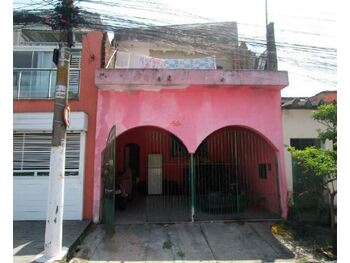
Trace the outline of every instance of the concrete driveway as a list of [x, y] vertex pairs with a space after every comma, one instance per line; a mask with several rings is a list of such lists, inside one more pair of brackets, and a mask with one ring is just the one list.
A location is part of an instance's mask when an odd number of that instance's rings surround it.
[[94, 225], [70, 263], [87, 262], [140, 262], [198, 261], [210, 262], [227, 261], [233, 262], [244, 260], [244, 262], [287, 262], [294, 258], [293, 254], [280, 244], [271, 233], [269, 223], [247, 223], [241, 224], [237, 223], [209, 222], [197, 222], [195, 223], [167, 224], [132, 224], [116, 225], [114, 229], [115, 233], [107, 233], [104, 229], [102, 225]]

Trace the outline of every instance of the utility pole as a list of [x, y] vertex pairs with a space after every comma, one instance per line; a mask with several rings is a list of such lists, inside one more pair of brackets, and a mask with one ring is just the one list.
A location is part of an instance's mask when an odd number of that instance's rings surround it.
[[265, 0], [265, 9], [266, 29], [266, 44], [267, 46], [266, 53], [267, 51], [266, 68], [267, 70], [274, 71], [278, 70], [278, 66], [277, 55], [275, 40], [274, 31], [274, 23], [268, 23], [268, 0]]
[[275, 23], [271, 22], [266, 26], [266, 32], [267, 52], [267, 70], [272, 71], [277, 71], [278, 69], [277, 51], [276, 48], [274, 32], [274, 24]]
[[72, 20], [73, 0], [63, 0], [61, 10], [60, 19], [61, 39], [59, 45], [59, 51], [55, 50], [53, 59], [57, 66], [57, 76], [54, 103], [53, 127], [52, 138], [48, 192], [47, 218], [46, 223], [45, 236], [44, 255], [40, 255], [36, 262], [49, 262], [62, 259], [65, 255], [67, 251], [62, 249], [63, 216], [64, 198], [65, 159], [66, 141], [66, 131], [69, 124], [69, 116], [70, 110], [68, 104], [69, 70], [71, 55], [71, 48], [74, 44], [74, 38], [71, 21]]

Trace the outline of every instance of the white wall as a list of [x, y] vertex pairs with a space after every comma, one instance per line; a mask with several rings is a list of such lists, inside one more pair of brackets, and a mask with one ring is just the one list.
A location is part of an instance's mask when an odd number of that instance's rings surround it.
[[[30, 131], [34, 132], [47, 131], [52, 131], [53, 123], [53, 112], [26, 112], [24, 113], [13, 113], [13, 130], [16, 131], [22, 132], [22, 131], [26, 132]], [[70, 119], [70, 125], [67, 130], [70, 131], [87, 131], [88, 123], [88, 118], [86, 113], [82, 112], [71, 112]]]
[[[283, 120], [284, 142], [285, 148], [285, 162], [287, 181], [287, 187], [288, 191], [293, 191], [293, 186], [292, 165], [291, 154], [287, 150], [287, 146], [290, 146], [290, 138], [318, 138], [318, 134], [317, 130], [326, 128], [323, 125], [316, 121], [312, 118], [312, 114], [313, 110], [307, 109], [282, 109], [283, 115], [282, 114]], [[328, 149], [332, 149], [332, 145], [330, 141], [326, 141], [324, 147], [324, 148]]]
[[[14, 220], [45, 220], [47, 211], [48, 185], [48, 176], [37, 177], [17, 176], [13, 178], [13, 216]], [[70, 177], [65, 177], [64, 209], [64, 220], [82, 220], [83, 212], [83, 205], [82, 207], [83, 199], [82, 193], [83, 185], [83, 176], [72, 176]]]

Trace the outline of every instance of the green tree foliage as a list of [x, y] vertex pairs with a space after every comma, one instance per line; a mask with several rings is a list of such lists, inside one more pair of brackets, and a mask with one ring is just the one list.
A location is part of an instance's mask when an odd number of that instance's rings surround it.
[[288, 149], [290, 149], [292, 156], [299, 166], [303, 168], [306, 173], [314, 176], [323, 177], [324, 179], [324, 183], [326, 183], [330, 180], [335, 179], [337, 171], [336, 152], [332, 150], [327, 150], [314, 147], [308, 147], [303, 150], [296, 150], [293, 146]]
[[[324, 125], [325, 129], [319, 131], [319, 138], [324, 142], [328, 140], [332, 141], [333, 149], [329, 150], [312, 147], [308, 147], [303, 150], [298, 150], [293, 147], [289, 147], [288, 149], [291, 153], [294, 163], [295, 161], [302, 170], [301, 176], [305, 177], [301, 179], [305, 182], [305, 186], [306, 192], [314, 193], [322, 191], [328, 192], [329, 202], [329, 206], [331, 218], [331, 227], [333, 231], [333, 253], [336, 254], [336, 234], [335, 223], [336, 211], [334, 201], [337, 191], [335, 186], [335, 182], [337, 178], [337, 104], [329, 104], [327, 105], [321, 105], [313, 114], [313, 118]], [[314, 182], [318, 182], [320, 183], [307, 184], [310, 176], [319, 178], [321, 180], [314, 180]]]
[[337, 110], [337, 106], [334, 102], [334, 104], [321, 105], [318, 110], [313, 113], [313, 118], [324, 125], [325, 129], [319, 131], [319, 137], [323, 143], [327, 140], [332, 141], [333, 149], [329, 150], [312, 147], [308, 147], [303, 150], [298, 150], [293, 147], [289, 147], [288, 149], [291, 153], [294, 161], [304, 170], [304, 174], [309, 174], [314, 176], [323, 177], [323, 187], [328, 189], [327, 185], [337, 179]]
[[319, 137], [324, 143], [327, 139], [333, 142], [333, 148], [336, 153], [337, 146], [336, 148], [337, 142], [337, 105], [338, 104], [334, 103], [333, 104], [329, 104], [321, 105], [318, 110], [313, 113], [313, 118], [324, 125], [327, 128], [323, 131], [319, 130]]

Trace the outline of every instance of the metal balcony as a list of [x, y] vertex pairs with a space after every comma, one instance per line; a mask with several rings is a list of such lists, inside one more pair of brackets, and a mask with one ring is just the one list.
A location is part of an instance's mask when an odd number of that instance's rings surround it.
[[[53, 99], [55, 90], [57, 70], [56, 69], [42, 68], [13, 68], [13, 99]], [[79, 89], [80, 69], [70, 69], [69, 86], [69, 99], [77, 99], [79, 96]]]

